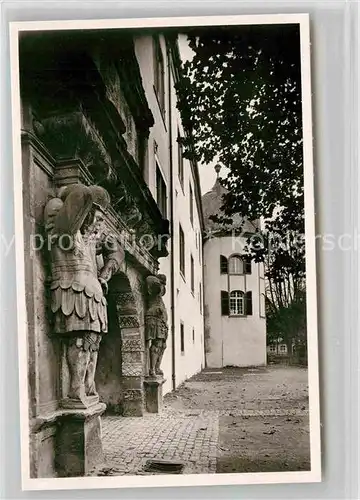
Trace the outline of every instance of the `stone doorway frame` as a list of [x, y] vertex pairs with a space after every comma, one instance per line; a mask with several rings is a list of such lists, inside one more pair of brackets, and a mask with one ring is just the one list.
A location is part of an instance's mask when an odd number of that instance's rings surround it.
[[[108, 302], [109, 324], [109, 342], [116, 334], [120, 336], [120, 340], [119, 367], [113, 366], [108, 369], [118, 369], [120, 372], [120, 383], [118, 389], [122, 394], [121, 398], [122, 402], [120, 406], [112, 409], [114, 412], [123, 416], [142, 416], [144, 412], [144, 375], [145, 371], [144, 356], [144, 341], [141, 328], [140, 319], [136, 302], [135, 295], [131, 287], [130, 281], [125, 272], [120, 272], [113, 276], [109, 284]], [[103, 359], [99, 361], [103, 367], [107, 360]], [[103, 342], [105, 343], [107, 339], [104, 337]], [[111, 348], [110, 343], [106, 348]], [[101, 357], [101, 349], [99, 357]]]

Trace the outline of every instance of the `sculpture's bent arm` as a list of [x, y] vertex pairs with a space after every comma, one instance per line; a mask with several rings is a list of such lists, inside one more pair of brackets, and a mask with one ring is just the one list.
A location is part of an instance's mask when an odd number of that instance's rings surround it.
[[109, 235], [106, 236], [101, 245], [101, 252], [103, 255], [104, 261], [104, 265], [100, 272], [99, 279], [107, 282], [111, 279], [112, 275], [118, 271], [121, 265], [125, 258], [125, 253], [123, 249], [119, 244], [115, 237]]

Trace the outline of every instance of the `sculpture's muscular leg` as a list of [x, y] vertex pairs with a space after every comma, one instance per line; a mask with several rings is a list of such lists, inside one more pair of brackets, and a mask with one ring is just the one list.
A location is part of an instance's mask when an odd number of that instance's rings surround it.
[[85, 391], [87, 396], [91, 396], [98, 395], [96, 390], [95, 381], [95, 375], [97, 363], [100, 342], [101, 340], [101, 335], [93, 334], [96, 338], [95, 339], [95, 343], [90, 346], [89, 353], [90, 353], [89, 358], [85, 380]]
[[158, 355], [156, 360], [155, 369], [155, 373], [159, 375], [163, 375], [163, 371], [160, 368], [164, 352], [165, 352], [166, 344], [166, 343], [165, 339], [159, 339], [157, 340], [158, 344]]
[[156, 373], [156, 368], [158, 356], [159, 348], [157, 343], [157, 339], [153, 339], [151, 342], [150, 353], [150, 364], [149, 375], [153, 377]]
[[90, 351], [90, 356], [86, 374], [85, 383], [85, 392], [87, 396], [97, 395], [95, 384], [95, 374], [97, 362], [98, 355], [98, 351]]
[[85, 390], [84, 385], [86, 372], [90, 356], [89, 350], [84, 351], [82, 345], [82, 338], [77, 338], [68, 342], [66, 353], [70, 376], [70, 388], [68, 396], [70, 398], [82, 400], [85, 394]]

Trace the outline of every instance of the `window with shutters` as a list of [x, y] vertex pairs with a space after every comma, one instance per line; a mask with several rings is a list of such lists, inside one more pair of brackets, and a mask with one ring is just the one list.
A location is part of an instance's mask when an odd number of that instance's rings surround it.
[[253, 314], [252, 305], [252, 293], [253, 292], [250, 291], [246, 292], [246, 315], [251, 315]]
[[243, 261], [241, 257], [237, 255], [230, 257], [228, 263], [228, 273], [231, 274], [243, 274]]
[[228, 261], [226, 257], [222, 255], [220, 255], [220, 273], [223, 274], [227, 274], [228, 272]]
[[229, 315], [229, 295], [227, 291], [221, 291], [221, 314], [224, 315]]
[[250, 257], [245, 257], [244, 260], [244, 274], [251, 274], [252, 272], [252, 262]]
[[244, 293], [241, 291], [237, 290], [230, 292], [229, 303], [229, 313], [231, 316], [235, 316], [244, 315], [245, 313], [244, 302]]

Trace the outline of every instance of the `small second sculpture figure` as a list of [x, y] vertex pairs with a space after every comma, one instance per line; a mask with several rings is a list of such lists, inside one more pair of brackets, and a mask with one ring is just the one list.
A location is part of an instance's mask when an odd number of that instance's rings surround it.
[[145, 334], [148, 347], [149, 367], [149, 375], [154, 376], [158, 375], [163, 377], [163, 373], [160, 368], [164, 352], [166, 348], [166, 343], [168, 335], [168, 320], [167, 313], [163, 299], [166, 289], [166, 276], [162, 274], [157, 275], [152, 275], [147, 277], [146, 281], [148, 296], [148, 307], [145, 316]]

